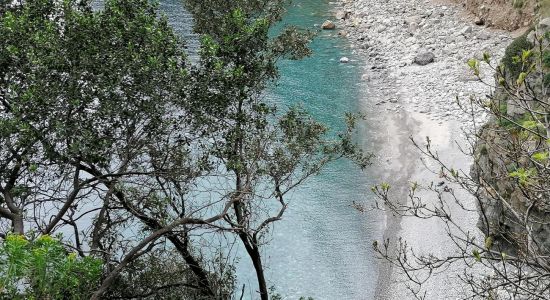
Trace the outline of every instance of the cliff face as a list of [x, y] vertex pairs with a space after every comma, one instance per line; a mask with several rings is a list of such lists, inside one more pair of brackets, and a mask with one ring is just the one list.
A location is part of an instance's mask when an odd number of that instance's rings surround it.
[[538, 0], [453, 0], [453, 1], [461, 4], [467, 10], [482, 20], [488, 26], [508, 30], [515, 30], [519, 28], [531, 25], [535, 17], [535, 11]]
[[[495, 118], [481, 129], [480, 139], [476, 146], [475, 159], [471, 174], [475, 181], [482, 186], [478, 195], [481, 205], [479, 205], [480, 215], [478, 226], [483, 232], [488, 232], [494, 239], [495, 245], [501, 247], [502, 251], [512, 254], [524, 252], [536, 245], [541, 249], [550, 249], [550, 218], [548, 200], [534, 205], [532, 199], [524, 194], [524, 189], [518, 184], [518, 180], [508, 174], [521, 167], [527, 167], [530, 163], [526, 158], [518, 158], [510, 149], [514, 148], [518, 137], [503, 128]], [[528, 219], [542, 221], [524, 223], [528, 213]]]
[[[521, 69], [515, 74], [507, 64], [506, 60], [512, 61], [512, 56], [522, 56], [522, 48], [533, 51], [532, 61], [544, 61], [545, 54], [550, 56], [550, 52], [537, 53], [538, 46], [533, 46], [534, 32], [521, 36], [509, 46], [502, 64], [510, 70], [497, 80], [498, 87], [491, 97], [491, 103], [494, 116], [480, 131], [475, 148], [474, 164], [471, 170], [472, 179], [480, 186], [478, 194], [480, 215], [478, 226], [482, 231], [489, 234], [504, 252], [518, 254], [529, 252], [550, 254], [550, 164], [548, 155], [550, 146], [550, 137], [548, 119], [539, 119], [534, 116], [540, 113], [547, 116], [549, 110], [548, 83], [542, 79], [548, 72], [550, 66], [542, 64], [527, 73], [523, 87], [518, 87], [517, 82]], [[538, 26], [539, 34], [550, 32], [550, 19], [543, 19]], [[543, 46], [548, 46], [548, 40], [542, 40]], [[543, 60], [538, 60], [538, 55], [543, 55]], [[504, 79], [511, 84], [502, 84]]]

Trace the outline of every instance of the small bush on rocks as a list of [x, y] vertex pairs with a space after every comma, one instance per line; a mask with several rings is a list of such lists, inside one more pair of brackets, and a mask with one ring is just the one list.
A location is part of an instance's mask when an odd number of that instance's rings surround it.
[[521, 55], [523, 50], [528, 50], [533, 48], [533, 44], [527, 40], [527, 36], [524, 34], [513, 41], [507, 49], [506, 49], [504, 58], [501, 60], [504, 66], [508, 73], [508, 78], [517, 78], [522, 71], [524, 65], [520, 62], [518, 62], [513, 58]]

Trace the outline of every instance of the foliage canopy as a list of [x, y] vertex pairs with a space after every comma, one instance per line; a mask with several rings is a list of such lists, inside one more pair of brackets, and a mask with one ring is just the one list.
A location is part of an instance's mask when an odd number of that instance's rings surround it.
[[[0, 79], [0, 229], [4, 239], [15, 239], [8, 231], [21, 236], [35, 231], [44, 236], [64, 232], [62, 243], [76, 252], [82, 261], [103, 261], [102, 275], [97, 287], [86, 286], [93, 298], [130, 296], [134, 297], [169, 298], [175, 294], [197, 299], [229, 299], [235, 292], [234, 255], [211, 243], [215, 239], [239, 240], [255, 267], [261, 299], [267, 299], [268, 291], [260, 249], [272, 224], [281, 219], [287, 207], [287, 194], [333, 160], [348, 156], [364, 167], [369, 160], [353, 142], [354, 117], [348, 116], [349, 128], [333, 139], [328, 136], [328, 129], [298, 107], [282, 109], [264, 100], [265, 88], [277, 79], [277, 62], [281, 59], [298, 59], [311, 54], [307, 46], [312, 37], [310, 33], [289, 27], [272, 37], [269, 29], [282, 18], [286, 1], [186, 1], [196, 23], [195, 30], [200, 35], [200, 48], [197, 60], [190, 60], [181, 39], [174, 34], [165, 17], [159, 16], [156, 4], [146, 0], [107, 0], [102, 9], [96, 11], [84, 0], [36, 0], [16, 4], [0, 1], [0, 65], [3, 75]], [[162, 269], [155, 266], [162, 256]], [[132, 274], [144, 266], [143, 274]], [[148, 281], [148, 286], [137, 285]]]

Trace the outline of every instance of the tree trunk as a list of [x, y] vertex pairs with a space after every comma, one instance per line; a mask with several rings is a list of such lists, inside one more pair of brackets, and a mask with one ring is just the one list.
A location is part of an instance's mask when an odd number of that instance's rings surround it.
[[[238, 235], [242, 241], [246, 249], [248, 254], [252, 261], [254, 266], [257, 278], [261, 300], [269, 300], [269, 296], [262, 263], [260, 254], [256, 239], [250, 236], [244, 231], [240, 231]], [[237, 137], [233, 149], [233, 155], [238, 158], [239, 162], [244, 162], [243, 153], [243, 138], [241, 133], [242, 129], [241, 121], [237, 117], [236, 132]], [[238, 224], [239, 225], [245, 227], [246, 221], [243, 215], [243, 202], [239, 201], [233, 205]], [[243, 193], [243, 183], [241, 171], [239, 169], [235, 169], [236, 182], [235, 189], [236, 193]], [[237, 109], [239, 117], [243, 112], [244, 97], [240, 97]]]
[[[189, 267], [192, 272], [197, 278], [200, 293], [209, 299], [216, 299], [216, 294], [209, 281], [207, 272], [193, 256], [188, 249], [188, 236], [183, 237], [184, 240], [171, 231], [167, 234], [167, 238], [175, 247]], [[130, 204], [126, 200], [124, 194], [120, 191], [115, 191], [114, 195], [118, 198], [124, 207], [136, 217], [153, 230], [159, 230], [163, 228], [159, 221], [143, 214], [139, 214], [134, 208], [130, 208]]]
[[215, 299], [216, 295], [212, 288], [211, 284], [208, 278], [207, 272], [204, 270], [200, 264], [190, 252], [188, 246], [188, 237], [185, 237], [183, 242], [180, 238], [173, 234], [166, 236], [172, 243], [181, 255], [193, 273], [197, 277], [200, 290], [201, 294], [209, 297], [209, 299]]
[[246, 249], [248, 254], [252, 261], [256, 274], [260, 295], [261, 300], [268, 300], [269, 296], [264, 272], [259, 249], [255, 242], [256, 241], [251, 241], [246, 233], [239, 233], [239, 236], [243, 243]]
[[261, 258], [258, 247], [254, 247], [254, 252], [248, 254], [250, 255], [256, 272], [259, 288], [260, 296], [262, 300], [268, 300], [269, 298], [268, 291], [263, 268]]
[[13, 230], [14, 234], [23, 235], [24, 235], [24, 229], [23, 218], [20, 214], [16, 214], [13, 219], [12, 222], [13, 226]]

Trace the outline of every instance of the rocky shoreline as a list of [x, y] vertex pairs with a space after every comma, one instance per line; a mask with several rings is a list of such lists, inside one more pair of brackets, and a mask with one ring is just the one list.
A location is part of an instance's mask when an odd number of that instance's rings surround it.
[[[439, 4], [431, 1], [415, 0], [391, 0], [387, 1], [365, 0], [343, 0], [341, 11], [335, 14], [339, 19], [340, 35], [346, 36], [362, 57], [366, 58], [367, 64], [363, 79], [367, 81], [372, 95], [378, 99], [377, 103], [388, 110], [398, 112], [418, 112], [439, 123], [452, 119], [464, 122], [470, 121], [470, 116], [466, 115], [453, 100], [458, 95], [462, 100], [472, 94], [483, 95], [489, 91], [488, 87], [471, 74], [466, 62], [472, 57], [481, 58], [484, 52], [491, 54], [495, 63], [500, 60], [506, 47], [512, 40], [510, 33], [479, 26], [460, 16], [464, 14], [461, 7], [454, 4]], [[485, 67], [481, 72], [482, 78], [491, 81], [494, 71]], [[426, 61], [425, 57], [432, 57]]]
[[[375, 150], [378, 160], [371, 172], [380, 172], [379, 181], [388, 181], [395, 186], [394, 196], [401, 202], [407, 201], [407, 188], [409, 180], [425, 184], [438, 180], [437, 176], [427, 170], [419, 152], [412, 145], [409, 139], [423, 140], [428, 135], [442, 154], [442, 159], [449, 161], [458, 170], [468, 171], [472, 163], [471, 158], [463, 154], [460, 148], [467, 145], [462, 131], [475, 130], [471, 115], [464, 112], [456, 102], [457, 97], [463, 103], [467, 103], [470, 96], [483, 97], [491, 92], [491, 87], [474, 77], [466, 64], [471, 57], [481, 58], [484, 52], [491, 54], [493, 65], [500, 61], [506, 47], [513, 39], [510, 33], [477, 25], [473, 18], [468, 18], [462, 8], [455, 4], [421, 0], [341, 0], [335, 14], [337, 35], [348, 38], [356, 52], [366, 63], [361, 83], [364, 87], [363, 106], [366, 114], [370, 116], [369, 133], [375, 137], [370, 138], [368, 147]], [[410, 246], [429, 252], [445, 254], [452, 250], [446, 246], [446, 233], [433, 222], [399, 218], [387, 213], [384, 238], [394, 239], [400, 237], [407, 239]], [[376, 299], [403, 299], [407, 291], [400, 282], [407, 281], [402, 274], [398, 274], [388, 265], [381, 262]], [[443, 275], [437, 277], [426, 286], [429, 290], [426, 299], [455, 299], [460, 293], [458, 279]], [[475, 231], [477, 218], [475, 213], [463, 217], [464, 225]], [[484, 82], [492, 83], [494, 71], [490, 68], [483, 67], [480, 74]], [[475, 112], [475, 122], [479, 125], [485, 122], [486, 116], [481, 112]]]

